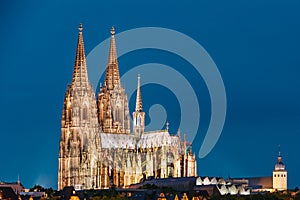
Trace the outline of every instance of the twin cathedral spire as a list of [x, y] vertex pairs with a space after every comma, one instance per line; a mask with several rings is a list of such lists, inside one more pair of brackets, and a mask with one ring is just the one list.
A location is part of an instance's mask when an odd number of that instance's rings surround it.
[[118, 63], [117, 56], [116, 47], [115, 36], [114, 38], [115, 31], [113, 26], [111, 29], [111, 36], [109, 52], [108, 62], [106, 70], [106, 75], [104, 85], [106, 85], [108, 89], [112, 90], [115, 86], [116, 87], [120, 85], [120, 79]]
[[[111, 29], [111, 36], [109, 52], [108, 62], [106, 70], [105, 80], [103, 86], [104, 87], [100, 86], [100, 90], [98, 96], [98, 115], [100, 127], [104, 133], [130, 133], [130, 117], [128, 105], [128, 100], [127, 95], [123, 87], [120, 82], [120, 77], [117, 57], [115, 37], [114, 35], [115, 33], [114, 26]], [[140, 90], [137, 96], [137, 98], [140, 98]], [[139, 125], [143, 127], [145, 125]]]
[[[113, 26], [111, 29], [111, 35], [109, 51], [108, 62], [107, 64], [105, 78], [103, 86], [101, 86], [98, 94], [97, 107], [97, 111], [99, 126], [100, 130], [106, 133], [130, 133], [130, 116], [128, 104], [128, 98], [124, 88], [123, 87], [120, 82], [120, 78], [115, 39], [115, 31]], [[72, 81], [72, 85], [80, 86], [84, 87], [87, 86], [91, 88], [88, 77], [84, 47], [83, 37], [82, 32], [82, 24], [79, 24], [79, 30], [78, 41]], [[136, 109], [133, 115], [133, 132], [138, 133], [137, 136], [144, 132], [144, 119], [145, 115], [142, 111], [142, 103], [140, 87], [140, 75], [138, 75], [138, 83], [136, 105]], [[82, 114], [85, 116], [87, 111], [85, 109]]]
[[[62, 114], [61, 127], [61, 132], [59, 156], [58, 188], [62, 188], [67, 185], [74, 185], [80, 181], [88, 187], [92, 187], [95, 185], [97, 172], [97, 162], [90, 162], [89, 158], [93, 158], [98, 155], [101, 147], [101, 141], [99, 136], [99, 123], [97, 110], [96, 97], [93, 89], [88, 79], [86, 61], [82, 31], [82, 24], [80, 24], [79, 29], [78, 41], [74, 66], [72, 80], [71, 84], [69, 85], [65, 94], [64, 103]], [[82, 167], [88, 165], [89, 166], [84, 168]]]
[[75, 82], [78, 84], [87, 84], [88, 82], [88, 77], [86, 65], [86, 60], [84, 46], [82, 31], [83, 30], [82, 25], [81, 23], [79, 26], [79, 31], [77, 47], [74, 68], [72, 82], [75, 83]]
[[[98, 100], [96, 100], [96, 95], [89, 81], [88, 77], [82, 30], [84, 29], [80, 23], [79, 30], [77, 47], [72, 79], [72, 83], [69, 85], [65, 94], [61, 125], [61, 136], [60, 140], [58, 186], [60, 189], [67, 185], [73, 185], [81, 181], [88, 188], [92, 188], [96, 186], [98, 181], [97, 176], [99, 165], [95, 160], [102, 160], [96, 156], [99, 155], [102, 147], [101, 139], [98, 132], [111, 133], [121, 133], [130, 134], [130, 120], [127, 96], [123, 87], [120, 82], [120, 79], [116, 48], [114, 27], [112, 27], [108, 61], [106, 71], [105, 81], [98, 94]], [[140, 136], [144, 129], [144, 116], [141, 105], [140, 78], [138, 78], [137, 109], [133, 114], [136, 120], [134, 120], [134, 132], [137, 132], [136, 136]], [[88, 167], [83, 166], [88, 165]]]

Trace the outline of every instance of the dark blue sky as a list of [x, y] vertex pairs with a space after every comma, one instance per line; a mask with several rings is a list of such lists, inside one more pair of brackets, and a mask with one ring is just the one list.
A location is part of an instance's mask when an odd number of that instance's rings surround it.
[[[290, 188], [299, 187], [300, 163], [299, 159], [300, 119], [300, 58], [299, 54], [300, 38], [300, 2], [296, 0], [286, 0], [218, 1], [214, 0], [186, 1], [179, 3], [172, 1], [130, 1], [131, 3], [112, 1], [53, 1], [1, 1], [0, 6], [0, 63], [1, 71], [0, 126], [2, 155], [0, 170], [0, 181], [15, 181], [19, 175], [23, 184], [28, 187], [38, 184], [48, 187], [57, 187], [57, 165], [60, 131], [60, 121], [64, 95], [67, 85], [71, 80], [78, 32], [77, 27], [81, 21], [84, 25], [84, 35], [86, 54], [102, 41], [109, 37], [109, 28], [114, 25], [118, 33], [133, 28], [152, 26], [169, 28], [183, 33], [194, 39], [203, 46], [216, 63], [223, 79], [227, 96], [227, 119], [221, 136], [215, 147], [207, 157], [198, 161], [198, 175], [242, 177], [241, 176], [270, 176], [276, 161], [278, 143], [280, 144], [284, 162], [288, 171]], [[176, 64], [185, 62], [166, 52], [155, 51], [145, 52], [141, 51], [122, 56], [119, 61], [121, 75], [132, 66], [154, 61], [167, 64], [176, 68]], [[209, 112], [209, 97], [201, 77], [195, 76], [192, 70], [183, 72], [189, 82], [202, 86], [198, 89], [204, 105], [200, 130], [207, 128]], [[152, 89], [145, 86], [143, 92], [145, 109], [155, 103], [160, 103], [152, 96], [153, 92], [166, 89], [154, 85]], [[171, 131], [176, 132], [178, 119], [171, 113], [167, 116], [171, 124]], [[134, 99], [130, 99], [130, 107], [132, 112]], [[172, 93], [164, 92], [166, 96], [172, 98]], [[198, 153], [199, 144], [193, 148]], [[199, 133], [198, 140], [204, 137]], [[104, 66], [108, 60], [103, 60]], [[172, 104], [168, 110], [172, 111]]]

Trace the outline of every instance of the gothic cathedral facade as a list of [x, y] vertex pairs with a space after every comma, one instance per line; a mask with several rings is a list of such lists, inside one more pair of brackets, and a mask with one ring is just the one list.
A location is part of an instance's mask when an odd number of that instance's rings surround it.
[[127, 187], [131, 184], [137, 183], [146, 178], [155, 178], [178, 177], [197, 176], [197, 165], [195, 155], [187, 145], [186, 141], [180, 140], [180, 133], [173, 135], [169, 134], [169, 129], [145, 132], [145, 114], [142, 108], [142, 98], [140, 84], [140, 76], [138, 76], [136, 103], [136, 107], [132, 117], [133, 125], [133, 132], [130, 131], [130, 116], [127, 95], [120, 81], [119, 69], [117, 56], [114, 27], [111, 30], [111, 37], [108, 62], [106, 70], [105, 80], [97, 96], [89, 81], [88, 77], [82, 30], [82, 26], [80, 23], [77, 47], [72, 80], [65, 93], [63, 109], [62, 111], [60, 144], [58, 163], [58, 190], [62, 189], [66, 186], [73, 186], [78, 189], [99, 189], [108, 188], [113, 185], [117, 187]]

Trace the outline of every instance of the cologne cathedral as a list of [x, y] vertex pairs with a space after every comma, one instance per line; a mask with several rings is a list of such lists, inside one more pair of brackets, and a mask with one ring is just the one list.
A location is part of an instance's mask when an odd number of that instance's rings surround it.
[[197, 165], [195, 157], [185, 139], [182, 141], [180, 138], [180, 131], [176, 134], [170, 134], [167, 125], [165, 130], [160, 130], [145, 132], [145, 113], [143, 112], [141, 91], [140, 84], [140, 77], [138, 74], [136, 102], [135, 110], [132, 114], [132, 132], [130, 126], [130, 114], [128, 106], [128, 99], [125, 90], [120, 81], [119, 69], [116, 49], [115, 34], [114, 28], [111, 29], [111, 36], [108, 61], [106, 69], [105, 79], [97, 95], [97, 97], [89, 81], [88, 77], [82, 30], [82, 26], [80, 23], [76, 55], [71, 85], [69, 84], [64, 97], [64, 103], [62, 111], [58, 174], [58, 190], [62, 189], [66, 186], [73, 186], [78, 189], [99, 189], [108, 188], [113, 185], [116, 187], [127, 187], [131, 184], [138, 183], [146, 179], [153, 178], [182, 177], [197, 176]]

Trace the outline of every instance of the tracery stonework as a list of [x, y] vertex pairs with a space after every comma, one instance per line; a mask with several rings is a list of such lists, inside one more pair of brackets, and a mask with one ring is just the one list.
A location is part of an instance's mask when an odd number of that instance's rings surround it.
[[77, 48], [72, 80], [65, 94], [61, 125], [61, 132], [59, 156], [58, 183], [58, 190], [62, 189], [66, 186], [73, 186], [78, 189], [93, 189], [108, 188], [114, 184], [117, 187], [126, 187], [131, 184], [140, 182], [144, 178], [152, 177], [157, 178], [195, 176], [197, 175], [197, 168], [195, 156], [189, 147], [187, 151], [186, 141], [180, 141], [180, 132], [176, 135], [170, 135], [168, 129], [148, 132], [144, 132], [145, 124], [145, 114], [142, 109], [142, 97], [140, 87], [140, 76], [138, 76], [138, 81], [136, 103], [136, 108], [133, 114], [133, 133], [130, 133], [130, 120], [127, 95], [120, 82], [119, 68], [118, 64], [114, 34], [115, 34], [114, 28], [111, 29], [111, 40], [110, 44], [109, 55], [104, 84], [100, 88], [97, 101], [96, 96], [88, 78], [82, 31], [82, 26], [80, 23]]

